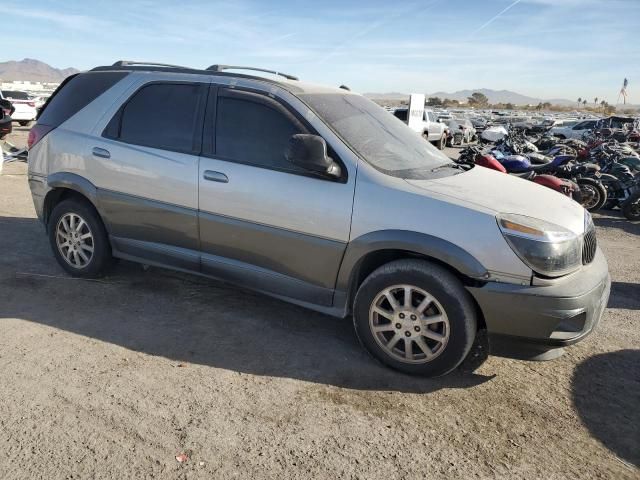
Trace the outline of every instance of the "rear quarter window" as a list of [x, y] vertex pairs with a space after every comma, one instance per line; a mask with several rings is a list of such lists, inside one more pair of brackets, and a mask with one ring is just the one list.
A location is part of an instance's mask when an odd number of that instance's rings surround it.
[[129, 72], [86, 72], [67, 78], [52, 95], [41, 110], [38, 119], [38, 124], [57, 127], [90, 103], [126, 76]]

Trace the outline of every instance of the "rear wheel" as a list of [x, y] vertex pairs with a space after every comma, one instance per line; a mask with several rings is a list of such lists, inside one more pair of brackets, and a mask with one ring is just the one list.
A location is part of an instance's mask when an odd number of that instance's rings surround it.
[[427, 376], [438, 376], [448, 373], [457, 367], [469, 353], [476, 334], [477, 324], [476, 314], [469, 294], [458, 279], [446, 269], [426, 261], [408, 259], [391, 262], [377, 269], [363, 282], [356, 296], [353, 316], [355, 331], [363, 346], [376, 358], [386, 365], [406, 373]]
[[107, 234], [103, 224], [98, 214], [92, 206], [81, 200], [73, 198], [61, 201], [53, 210], [48, 221], [48, 230], [51, 248], [58, 262], [66, 272], [73, 276], [88, 278], [95, 278], [103, 275], [112, 262], [111, 250]]
[[583, 207], [589, 211], [595, 211], [601, 209], [607, 200], [607, 192], [603, 185], [596, 180], [589, 178], [581, 178], [577, 180], [577, 182], [580, 188], [582, 199], [581, 203]]
[[627, 219], [632, 221], [636, 221], [640, 220], [640, 192], [637, 192], [629, 198], [622, 206], [622, 213]]
[[439, 150], [443, 150], [445, 148], [446, 144], [446, 139], [447, 141], [446, 135], [444, 132], [438, 141], [437, 141], [435, 145]]

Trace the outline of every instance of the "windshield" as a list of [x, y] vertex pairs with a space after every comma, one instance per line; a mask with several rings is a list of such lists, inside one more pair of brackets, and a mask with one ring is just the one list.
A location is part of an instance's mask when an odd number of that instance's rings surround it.
[[299, 95], [319, 117], [320, 117], [361, 157], [376, 168], [388, 174], [405, 178], [411, 176], [412, 171], [430, 170], [453, 162], [402, 122], [373, 102], [359, 95], [329, 93], [327, 94], [305, 94]]
[[10, 99], [23, 100], [27, 100], [29, 99], [28, 95], [24, 92], [3, 90], [2, 92], [4, 97]]

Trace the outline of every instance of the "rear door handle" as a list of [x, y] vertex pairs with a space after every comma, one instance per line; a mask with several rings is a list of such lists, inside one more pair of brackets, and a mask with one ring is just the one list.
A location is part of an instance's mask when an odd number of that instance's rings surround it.
[[109, 159], [110, 157], [110, 152], [107, 150], [102, 148], [96, 147], [92, 148], [92, 153], [94, 156]]
[[228, 183], [229, 180], [227, 176], [223, 173], [215, 171], [209, 170], [205, 170], [203, 176], [205, 180], [217, 182], [222, 183]]

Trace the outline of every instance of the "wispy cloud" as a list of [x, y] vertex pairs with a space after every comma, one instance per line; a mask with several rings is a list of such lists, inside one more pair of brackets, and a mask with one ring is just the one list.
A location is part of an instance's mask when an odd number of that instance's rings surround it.
[[[257, 0], [108, 0], [32, 0], [5, 5], [1, 9], [5, 19], [2, 55], [4, 59], [29, 57], [41, 59], [56, 66], [87, 68], [125, 58], [130, 58], [203, 67], [214, 63], [245, 64], [287, 71], [313, 81], [334, 84], [345, 83], [356, 90], [431, 91], [482, 87], [510, 89], [541, 97], [605, 96], [604, 90], [619, 91], [619, 82], [626, 76], [631, 81], [630, 94], [634, 103], [640, 102], [640, 49], [640, 32], [636, 26], [640, 13], [640, 0], [456, 0], [412, 0], [408, 3], [383, 0], [354, 0], [346, 5], [335, 0], [311, 4], [297, 0], [280, 0], [268, 3]], [[25, 22], [31, 28], [28, 38], [24, 34]]]
[[494, 16], [471, 33], [471, 37], [472, 36], [476, 34], [491, 24], [509, 10], [515, 6], [523, 0], [515, 0], [515, 1], [499, 12]]
[[97, 28], [105, 26], [107, 22], [91, 16], [75, 14], [61, 13], [59, 11], [19, 7], [13, 7], [9, 5], [3, 5], [1, 11], [4, 16], [14, 16], [29, 19], [35, 19], [53, 24], [64, 29], [68, 29], [88, 32]]

